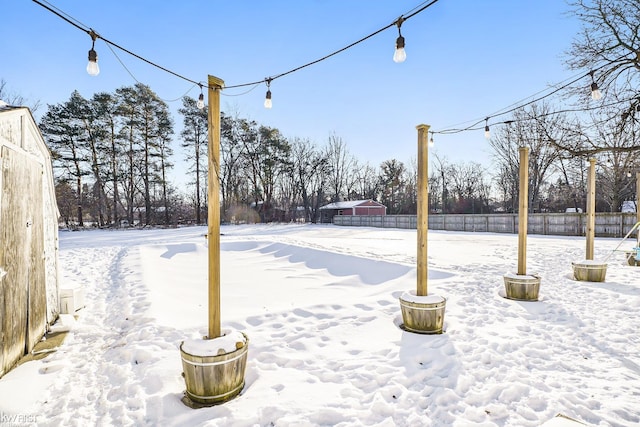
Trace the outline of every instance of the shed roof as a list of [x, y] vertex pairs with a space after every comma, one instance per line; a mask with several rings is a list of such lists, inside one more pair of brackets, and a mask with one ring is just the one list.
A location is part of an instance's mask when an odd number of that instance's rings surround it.
[[369, 199], [364, 199], [366, 200], [345, 201], [331, 203], [323, 206], [318, 209], [346, 209], [351, 208], [365, 204], [371, 206], [373, 205], [378, 206], [385, 206], [380, 203]]
[[1, 99], [0, 100], [0, 112], [8, 110], [10, 110], [18, 108], [22, 108], [24, 107], [15, 106], [7, 104], [6, 102]]

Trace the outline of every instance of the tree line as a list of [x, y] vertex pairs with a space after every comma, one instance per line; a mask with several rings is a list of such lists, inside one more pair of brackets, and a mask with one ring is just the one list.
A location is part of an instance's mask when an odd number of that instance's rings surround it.
[[[118, 88], [114, 93], [99, 93], [87, 100], [75, 91], [64, 104], [49, 105], [39, 125], [53, 154], [59, 209], [65, 221], [82, 225], [88, 220], [97, 225], [205, 223], [207, 208], [208, 140], [207, 134], [208, 110], [197, 108], [196, 99], [184, 97], [179, 111], [183, 124], [179, 137], [190, 180], [187, 193], [180, 193], [169, 179], [172, 168], [174, 122], [165, 103], [146, 85]], [[415, 214], [417, 198], [417, 169], [415, 159], [407, 165], [396, 159], [386, 160], [376, 167], [350, 154], [347, 143], [337, 135], [330, 135], [324, 145], [317, 145], [308, 139], [284, 137], [281, 131], [234, 114], [221, 113], [220, 175], [221, 220], [227, 222], [317, 221], [320, 217], [319, 208], [328, 203], [344, 200], [372, 199], [386, 205], [388, 214]], [[484, 213], [517, 211], [519, 180], [519, 148], [525, 146], [530, 150], [529, 205], [534, 212], [559, 212], [571, 207], [584, 209], [586, 201], [587, 156], [574, 155], [561, 147], [576, 146], [586, 139], [582, 122], [570, 121], [564, 113], [554, 113], [549, 105], [541, 103], [515, 111], [511, 121], [495, 131], [489, 142], [495, 154], [490, 168], [475, 162], [452, 163], [433, 149], [429, 179], [430, 208], [433, 213]], [[602, 150], [607, 160], [598, 170], [597, 211], [618, 211], [623, 200], [635, 200], [635, 176], [627, 173], [638, 160], [638, 150], [626, 150], [635, 147], [634, 126], [621, 122], [630, 118], [615, 115], [607, 122], [593, 118], [591, 127], [610, 143], [610, 150]]]

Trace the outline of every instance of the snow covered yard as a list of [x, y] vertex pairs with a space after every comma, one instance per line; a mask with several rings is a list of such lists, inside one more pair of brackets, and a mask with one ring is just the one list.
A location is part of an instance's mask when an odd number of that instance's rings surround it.
[[[329, 225], [248, 225], [221, 227], [221, 280], [222, 326], [241, 330], [250, 338], [244, 390], [236, 399], [219, 406], [194, 410], [180, 402], [185, 388], [178, 347], [183, 339], [207, 334], [207, 252], [204, 227], [163, 230], [60, 232], [60, 262], [63, 285], [74, 283], [84, 286], [87, 303], [62, 347], [48, 358], [20, 366], [0, 380], [0, 412], [5, 421], [21, 415], [23, 425], [54, 426], [114, 425], [190, 426], [538, 426], [560, 413], [597, 426], [628, 426], [640, 424], [640, 269], [627, 266], [619, 253], [610, 259], [605, 283], [576, 282], [572, 278], [571, 262], [584, 259], [585, 238], [528, 236], [528, 273], [542, 276], [539, 302], [520, 302], [504, 299], [503, 275], [517, 268], [517, 236], [479, 233], [429, 232], [429, 292], [446, 297], [445, 334], [430, 336], [403, 332], [398, 296], [416, 286], [416, 230], [336, 227]], [[596, 259], [604, 259], [619, 242], [615, 239], [595, 239]]]

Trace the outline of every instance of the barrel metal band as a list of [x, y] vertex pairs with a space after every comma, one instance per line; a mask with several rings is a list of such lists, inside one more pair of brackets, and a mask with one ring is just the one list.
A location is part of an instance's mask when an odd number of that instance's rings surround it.
[[[188, 364], [195, 366], [213, 366], [226, 364], [230, 362], [234, 361], [246, 355], [246, 350], [232, 358], [221, 361], [211, 362], [196, 362], [189, 360], [185, 359], [182, 355], [182, 360]], [[245, 348], [246, 349], [246, 345]]]
[[418, 310], [429, 311], [433, 310], [444, 309], [445, 307], [445, 305], [440, 306], [436, 307], [420, 307], [412, 306], [404, 304], [401, 303], [402, 306], [414, 310]]
[[228, 392], [221, 394], [213, 396], [203, 396], [192, 393], [191, 392], [187, 390], [187, 394], [194, 397], [195, 398], [204, 400], [207, 399], [211, 399], [222, 398], [231, 394], [235, 393], [244, 386], [244, 380], [239, 386]]

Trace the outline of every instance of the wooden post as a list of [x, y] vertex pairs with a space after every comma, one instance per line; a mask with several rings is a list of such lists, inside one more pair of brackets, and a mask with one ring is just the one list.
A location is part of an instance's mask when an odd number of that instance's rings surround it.
[[529, 150], [526, 146], [519, 149], [519, 158], [520, 162], [519, 167], [519, 216], [518, 239], [518, 275], [526, 275], [526, 246], [527, 232], [528, 210], [528, 156]]
[[[640, 171], [636, 172], [636, 212], [637, 216], [636, 218], [636, 222], [640, 222]], [[640, 240], [640, 230], [637, 231], [639, 238]]]
[[417, 206], [417, 296], [428, 296], [428, 291], [427, 281], [428, 279], [428, 253], [427, 249], [428, 221], [428, 131], [431, 126], [422, 124], [416, 127], [418, 131], [418, 183]]
[[595, 157], [588, 160], [590, 164], [588, 174], [588, 185], [587, 206], [586, 204], [587, 212], [586, 241], [586, 260], [594, 260], [594, 248], [595, 226], [595, 195], [596, 173], [595, 169], [596, 161]]
[[219, 179], [220, 161], [220, 93], [225, 83], [219, 78], [209, 75], [208, 80], [208, 201], [208, 292], [208, 307], [209, 319], [208, 338], [213, 339], [221, 336], [220, 295], [220, 206], [219, 197], [220, 183]]

